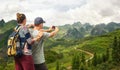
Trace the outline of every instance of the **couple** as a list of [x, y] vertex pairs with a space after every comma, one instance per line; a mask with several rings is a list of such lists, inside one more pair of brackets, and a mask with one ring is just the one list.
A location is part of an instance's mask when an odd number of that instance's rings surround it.
[[[51, 26], [48, 30], [44, 30], [42, 29], [43, 27], [43, 23], [45, 23], [45, 21], [40, 17], [35, 18], [34, 23], [32, 26], [34, 26], [33, 30], [28, 28], [32, 25], [30, 25], [26, 26], [26, 17], [25, 15], [21, 13], [17, 13], [17, 19], [18, 25], [22, 26], [21, 27], [19, 31], [20, 39], [20, 44], [23, 45], [24, 45], [24, 47], [23, 51], [24, 55], [23, 56], [19, 58], [17, 57], [14, 58], [15, 62], [15, 70], [48, 70], [45, 63], [44, 52], [44, 44], [43, 44], [45, 39], [52, 37], [59, 31], [58, 27], [52, 28]], [[27, 44], [24, 44], [25, 43]]]

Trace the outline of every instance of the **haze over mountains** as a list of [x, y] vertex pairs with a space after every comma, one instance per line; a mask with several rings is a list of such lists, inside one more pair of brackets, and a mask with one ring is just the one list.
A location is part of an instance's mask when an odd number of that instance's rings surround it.
[[[111, 22], [107, 24], [102, 23], [95, 25], [91, 25], [90, 23], [86, 23], [82, 24], [81, 22], [76, 22], [71, 25], [69, 24], [62, 25], [64, 26], [59, 26], [60, 30], [57, 36], [56, 37], [56, 38], [60, 38], [73, 39], [77, 39], [89, 36], [102, 35], [106, 33], [110, 32], [116, 29], [119, 29], [120, 27], [120, 23]], [[8, 30], [14, 27], [15, 25], [16, 27], [17, 22], [14, 20], [8, 22], [6, 22], [10, 24], [5, 24], [5, 22], [3, 18], [0, 22], [0, 34], [7, 31]]]
[[83, 24], [79, 22], [75, 22], [75, 23], [71, 25], [67, 24], [63, 26], [60, 26], [60, 30], [59, 34], [61, 34], [63, 38], [72, 38], [77, 39], [89, 36], [104, 35], [102, 34], [108, 33], [120, 28], [120, 23], [111, 22], [107, 24], [101, 23], [102, 24], [92, 25], [89, 23], [87, 23]]

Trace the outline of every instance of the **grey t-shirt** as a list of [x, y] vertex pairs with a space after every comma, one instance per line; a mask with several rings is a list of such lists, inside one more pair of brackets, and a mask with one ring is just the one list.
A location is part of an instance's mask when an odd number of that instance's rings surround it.
[[[36, 41], [33, 45], [32, 48], [32, 52], [34, 63], [35, 64], [40, 64], [45, 62], [44, 51], [44, 40], [47, 39], [50, 35], [50, 33], [44, 32], [42, 38], [41, 37], [40, 41]], [[33, 36], [33, 38], [37, 36], [39, 32], [38, 30], [32, 30], [30, 31], [32, 36]]]

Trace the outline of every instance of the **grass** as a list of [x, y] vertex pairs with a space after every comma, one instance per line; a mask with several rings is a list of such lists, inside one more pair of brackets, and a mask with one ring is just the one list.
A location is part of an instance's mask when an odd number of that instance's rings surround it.
[[[73, 41], [69, 41], [64, 43], [64, 41], [57, 41], [51, 40], [48, 45], [49, 46], [51, 45], [52, 48], [50, 48], [51, 50], [56, 52], [59, 53], [63, 53], [64, 55], [65, 56], [61, 59], [59, 59], [60, 64], [65, 67], [66, 67], [70, 66], [72, 61], [72, 56], [74, 55], [72, 55], [76, 50], [74, 49], [75, 47], [78, 48], [88, 51], [92, 53], [97, 52], [95, 53], [100, 54], [105, 53], [106, 49], [106, 48], [111, 47], [113, 38], [115, 37], [113, 36], [120, 36], [120, 30], [117, 30], [115, 31], [105, 35], [92, 37], [87, 37], [79, 40]], [[55, 70], [56, 66], [56, 60], [55, 62], [47, 64], [49, 70]], [[90, 56], [86, 54], [85, 55], [85, 56], [87, 60]], [[9, 66], [7, 67], [12, 66], [15, 64], [11, 63], [7, 65]], [[55, 43], [54, 47], [52, 47], [51, 43]], [[2, 40], [0, 43], [2, 44], [3, 42]], [[73, 46], [70, 46], [71, 45]]]
[[[64, 47], [59, 45], [60, 46], [54, 47], [50, 50], [56, 51], [58, 53], [64, 53], [64, 58], [60, 59], [59, 58], [60, 65], [61, 65], [67, 68], [67, 67], [71, 66], [72, 59], [74, 52], [82, 53], [81, 52], [81, 51], [73, 49], [75, 48], [73, 47], [78, 47], [78, 45], [68, 47]], [[55, 70], [56, 66], [56, 62], [52, 62], [54, 63], [47, 64], [49, 70]], [[87, 59], [91, 57], [91, 56], [85, 53], [84, 52], [86, 59]]]
[[[120, 36], [120, 30], [116, 30], [118, 31], [115, 31], [106, 35], [92, 37], [88, 37], [83, 39], [83, 41], [82, 39], [78, 45], [75, 45], [68, 48], [67, 46], [67, 48], [59, 46], [51, 49], [54, 50], [57, 52], [61, 50], [63, 51], [60, 51], [66, 53], [66, 54], [74, 49], [73, 47], [76, 47], [90, 52], [94, 53], [95, 52], [100, 55], [101, 54], [105, 53], [107, 47], [108, 48], [109, 46], [109, 49], [112, 45], [112, 43], [114, 36]], [[71, 56], [67, 56], [63, 58], [60, 62], [63, 62], [62, 66], [67, 67], [71, 65], [71, 61], [72, 57]], [[50, 70], [55, 70], [55, 66], [53, 66], [53, 69], [51, 66]], [[91, 56], [86, 55], [86, 59], [90, 57]], [[66, 57], [67, 59], [69, 61], [66, 61]], [[54, 63], [53, 63], [54, 65], [56, 64]]]

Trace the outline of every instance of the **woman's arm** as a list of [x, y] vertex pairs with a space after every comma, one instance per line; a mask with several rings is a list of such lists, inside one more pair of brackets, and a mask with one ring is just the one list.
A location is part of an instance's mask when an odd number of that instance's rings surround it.
[[32, 24], [29, 24], [25, 25], [29, 28], [33, 27], [34, 29], [34, 24], [30, 23]]

